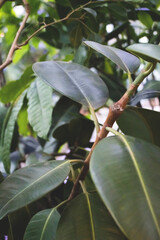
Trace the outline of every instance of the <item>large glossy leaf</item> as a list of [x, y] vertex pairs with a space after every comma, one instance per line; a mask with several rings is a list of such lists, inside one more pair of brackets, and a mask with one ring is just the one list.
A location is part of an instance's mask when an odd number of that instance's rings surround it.
[[33, 83], [29, 89], [27, 94], [28, 100], [28, 117], [29, 121], [35, 132], [37, 132], [38, 136], [42, 138], [46, 138], [48, 132], [51, 124], [52, 110], [52, 89], [41, 80], [42, 79], [37, 78], [35, 82]]
[[48, 161], [50, 162], [45, 162], [23, 168], [16, 171], [11, 175], [4, 180], [0, 186], [0, 219], [9, 213], [26, 205], [32, 202], [41, 197], [47, 193], [61, 184], [65, 179], [69, 173], [70, 169], [70, 165], [69, 161]]
[[129, 240], [134, 240], [136, 239], [141, 240], [160, 239], [160, 212], [159, 208], [160, 190], [159, 184], [160, 178], [160, 158], [159, 160], [160, 152], [160, 148], [150, 143], [144, 141], [140, 139], [122, 135], [114, 137], [110, 137], [102, 140], [96, 147], [91, 158], [91, 164], [90, 168], [92, 177], [95, 184], [102, 199], [119, 226], [126, 235]]
[[160, 46], [158, 45], [156, 45], [148, 43], [139, 43], [131, 45], [126, 48], [128, 51], [149, 62], [153, 62], [156, 61], [160, 62]]
[[45, 62], [38, 62], [33, 65], [33, 69], [38, 76], [47, 83], [53, 88], [57, 91], [66, 96], [76, 101], [89, 107], [91, 105], [95, 109], [100, 107], [105, 104], [108, 97], [108, 90], [105, 84], [98, 75], [92, 72], [92, 71], [85, 67], [75, 63], [70, 63], [58, 61], [47, 61]]
[[131, 98], [130, 104], [134, 106], [135, 105], [140, 101], [140, 100], [145, 99], [151, 98], [158, 97], [160, 96], [160, 81], [152, 80], [148, 82], [147, 82], [141, 91], [138, 92], [132, 100]]
[[114, 221], [98, 195], [97, 193], [87, 193], [80, 195], [71, 202], [69, 204], [64, 210], [61, 217], [58, 227], [57, 231], [56, 240], [69, 240], [73, 239], [80, 240], [107, 240], [109, 239], [122, 240], [126, 239], [116, 225]]
[[23, 239], [26, 240], [55, 240], [55, 237], [58, 223], [60, 218], [60, 214], [58, 212], [55, 208], [51, 209], [48, 209], [41, 211], [35, 215], [33, 216], [26, 229], [25, 234]]
[[10, 168], [10, 157], [9, 159], [11, 144], [14, 131], [15, 123], [19, 112], [23, 104], [23, 102], [26, 92], [24, 92], [20, 98], [16, 103], [12, 104], [10, 108], [9, 108], [4, 120], [2, 128], [1, 138], [0, 145], [0, 155], [4, 165], [6, 172], [8, 172], [9, 174]]
[[140, 62], [138, 58], [131, 54], [127, 52], [120, 49], [104, 45], [100, 44], [96, 42], [90, 41], [84, 41], [84, 43], [95, 50], [99, 52], [108, 58], [116, 64], [122, 69], [127, 72], [134, 73], [138, 68], [140, 64]]
[[140, 108], [136, 107], [127, 107], [127, 108], [122, 115], [118, 118], [117, 122], [119, 126], [123, 133], [124, 133], [131, 136], [140, 138], [150, 142], [159, 146], [160, 146], [160, 130], [159, 126], [160, 122], [160, 113], [155, 111]]

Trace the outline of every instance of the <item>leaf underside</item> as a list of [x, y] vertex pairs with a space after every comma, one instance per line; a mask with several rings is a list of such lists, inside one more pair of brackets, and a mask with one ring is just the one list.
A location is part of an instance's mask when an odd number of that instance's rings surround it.
[[38, 62], [33, 65], [33, 69], [36, 74], [49, 85], [54, 89], [60, 93], [72, 99], [77, 102], [82, 104], [88, 107], [91, 105], [95, 110], [103, 105], [104, 105], [107, 100], [108, 96], [108, 90], [105, 84], [101, 78], [96, 74], [87, 68], [81, 65], [74, 63], [65, 62], [57, 61], [47, 61], [45, 62]]

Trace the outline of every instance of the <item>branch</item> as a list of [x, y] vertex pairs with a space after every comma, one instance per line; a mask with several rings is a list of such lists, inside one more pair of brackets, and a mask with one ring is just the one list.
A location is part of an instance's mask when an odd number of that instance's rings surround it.
[[[29, 16], [29, 12], [30, 13], [28, 2], [27, 4], [26, 0], [23, 0], [26, 11], [26, 14], [20, 27], [13, 42], [10, 50], [7, 57], [6, 61], [1, 65], [0, 66], [0, 72], [7, 66], [11, 63], [12, 63], [14, 52], [19, 49], [23, 46], [24, 46], [35, 36], [44, 29], [50, 26], [52, 26], [58, 23], [63, 22], [69, 19], [72, 14], [82, 9], [88, 5], [92, 4], [96, 4], [98, 2], [96, 1], [90, 1], [84, 4], [70, 12], [67, 16], [61, 19], [55, 21], [48, 24], [45, 24], [26, 39], [23, 43], [19, 44], [17, 43], [18, 41], [18, 39], [22, 31]], [[4, 2], [8, 0], [0, 0], [1, 1], [0, 6], [3, 5]], [[108, 0], [103, 0], [105, 1], [101, 1], [101, 3], [107, 2], [111, 2]], [[111, 0], [114, 1], [118, 1], [116, 0]]]
[[18, 45], [18, 40], [22, 31], [25, 26], [25, 25], [30, 13], [29, 5], [27, 1], [28, 0], [23, 0], [24, 5], [26, 12], [22, 22], [17, 32], [14, 40], [12, 44], [7, 57], [5, 61], [1, 66], [0, 64], [0, 72], [7, 66], [12, 62], [14, 53], [16, 50], [20, 48]]
[[[3, 71], [1, 72], [0, 73], [0, 88], [2, 88], [5, 84], [6, 83], [5, 78]], [[1, 47], [0, 49], [0, 66], [2, 63], [2, 58], [1, 51]]]
[[130, 98], [134, 93], [138, 87], [139, 85], [144, 79], [147, 76], [153, 71], [156, 65], [156, 63], [148, 63], [144, 69], [137, 77], [133, 83], [131, 84], [129, 88], [119, 101], [115, 103], [109, 108], [109, 112], [107, 117], [104, 123], [102, 128], [99, 132], [93, 145], [89, 154], [84, 162], [85, 164], [81, 170], [81, 171], [75, 182], [68, 200], [72, 200], [77, 194], [79, 189], [80, 184], [79, 183], [84, 180], [89, 170], [89, 166], [92, 153], [94, 149], [98, 142], [107, 136], [109, 132], [106, 129], [106, 127], [110, 127], [111, 128], [115, 122], [124, 111], [126, 106], [130, 99]]
[[88, 5], [91, 4], [96, 3], [94, 2], [90, 1], [86, 3], [75, 9], [69, 13], [68, 14], [67, 16], [63, 18], [47, 24], [45, 24], [31, 35], [26, 39], [23, 43], [19, 44], [19, 47], [21, 47], [25, 45], [36, 35], [44, 29], [50, 26], [52, 26], [58, 23], [63, 22], [68, 20], [72, 14], [82, 9]]

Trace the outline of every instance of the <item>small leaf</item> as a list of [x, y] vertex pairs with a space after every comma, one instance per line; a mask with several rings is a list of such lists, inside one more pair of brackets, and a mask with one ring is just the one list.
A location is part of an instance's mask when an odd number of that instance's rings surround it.
[[152, 144], [140, 139], [122, 135], [111, 137], [104, 139], [98, 143], [93, 152], [91, 159], [90, 171], [94, 182], [102, 199], [122, 231], [123, 231], [129, 240], [134, 240], [136, 239], [141, 240], [160, 239], [160, 214], [159, 205], [160, 193], [159, 189], [160, 175], [160, 158], [159, 160], [160, 152], [160, 148]]
[[15, 125], [16, 120], [19, 112], [23, 104], [23, 102], [26, 92], [23, 92], [23, 93], [19, 100], [14, 104], [12, 104], [10, 108], [9, 108], [4, 120], [2, 128], [1, 138], [0, 145], [0, 153], [6, 172], [8, 172], [9, 174], [10, 168], [10, 151]]
[[83, 35], [82, 30], [82, 26], [83, 25], [79, 24], [71, 31], [70, 35], [70, 39], [71, 43], [74, 48], [78, 48], [82, 41]]
[[128, 51], [149, 62], [156, 62], [154, 61], [160, 62], [160, 46], [158, 45], [156, 45], [148, 43], [139, 43], [131, 45], [126, 48]]
[[24, 136], [32, 135], [31, 134], [29, 126], [28, 118], [27, 107], [27, 103], [25, 106], [24, 103], [18, 115], [17, 121], [18, 125], [18, 129], [19, 133], [20, 134]]
[[34, 79], [32, 76], [33, 72], [31, 66], [29, 66], [24, 72], [20, 79], [15, 81], [12, 81], [8, 83], [3, 87], [0, 90], [0, 101], [6, 104], [17, 99], [18, 96], [27, 88], [28, 88], [31, 83]]
[[90, 8], [83, 8], [86, 12], [90, 13], [92, 16], [96, 18], [97, 14], [98, 13], [94, 10]]
[[21, 59], [24, 55], [30, 51], [29, 45], [24, 45], [26, 46], [22, 46], [24, 47], [19, 50], [21, 51], [15, 51], [14, 59], [13, 60], [14, 64], [17, 64]]
[[99, 76], [87, 68], [78, 64], [74, 63], [70, 63], [58, 61], [57, 62], [53, 61], [48, 61], [44, 62], [38, 62], [33, 65], [33, 69], [37, 75], [54, 89], [64, 95], [84, 105], [89, 107], [91, 105], [95, 109], [100, 107], [105, 104], [108, 97], [108, 90], [105, 84]]
[[39, 212], [35, 215], [33, 216], [28, 225], [25, 232], [24, 239], [25, 240], [55, 240], [55, 238], [57, 227], [60, 217], [60, 215], [56, 209], [57, 208], [52, 208], [54, 209], [47, 209]]
[[69, 240], [73, 239], [80, 240], [84, 239], [88, 240], [92, 239], [97, 240], [107, 239], [120, 240], [125, 240], [125, 238], [114, 222], [106, 207], [105, 207], [97, 193], [85, 193], [87, 194], [82, 194], [77, 197], [67, 205], [62, 214], [58, 227], [56, 236], [56, 240]]
[[44, 195], [58, 186], [65, 180], [68, 175], [70, 171], [70, 165], [69, 161], [58, 161], [52, 160], [54, 161], [45, 162], [23, 168], [16, 171], [2, 182], [0, 186], [0, 193], [1, 191], [0, 200], [0, 219], [1, 219], [8, 214], [40, 198]]
[[28, 102], [28, 119], [35, 132], [37, 132], [38, 136], [43, 138], [45, 139], [49, 130], [51, 122], [52, 112], [52, 89], [48, 86], [40, 79], [37, 78], [35, 82], [33, 83], [29, 89], [27, 94]]
[[141, 24], [143, 24], [148, 28], [150, 29], [152, 27], [153, 23], [153, 21], [151, 17], [148, 13], [144, 12], [139, 12], [138, 15], [139, 20], [143, 23]]
[[136, 107], [127, 107], [127, 108], [123, 113], [118, 119], [117, 122], [122, 132], [125, 134], [145, 140], [157, 145], [160, 147], [160, 130], [159, 126], [160, 120], [160, 113], [155, 111], [140, 108]]
[[119, 66], [122, 69], [127, 72], [134, 73], [138, 68], [140, 64], [140, 62], [138, 58], [133, 55], [128, 53], [129, 52], [123, 51], [123, 50], [108, 46], [103, 45], [96, 42], [90, 41], [84, 41], [85, 44], [102, 54]]

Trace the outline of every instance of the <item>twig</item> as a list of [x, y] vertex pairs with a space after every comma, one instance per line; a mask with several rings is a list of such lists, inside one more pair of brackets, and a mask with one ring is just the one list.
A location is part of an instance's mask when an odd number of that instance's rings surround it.
[[36, 35], [44, 29], [50, 26], [52, 26], [58, 23], [64, 22], [65, 21], [69, 19], [72, 14], [82, 9], [88, 5], [92, 3], [95, 3], [91, 1], [88, 2], [75, 9], [69, 13], [68, 14], [67, 16], [63, 18], [47, 24], [45, 24], [31, 35], [26, 39], [23, 43], [19, 44], [19, 47], [21, 47], [25, 45]]
[[12, 44], [7, 57], [5, 61], [0, 67], [0, 72], [7, 66], [12, 62], [13, 56], [15, 51], [20, 48], [17, 43], [19, 38], [22, 31], [25, 26], [25, 25], [30, 13], [29, 5], [27, 1], [28, 0], [23, 0], [24, 5], [25, 9], [26, 12], [22, 22], [17, 32], [14, 40]]
[[107, 117], [104, 123], [102, 128], [99, 132], [93, 145], [89, 154], [84, 162], [85, 164], [81, 170], [81, 171], [75, 182], [68, 200], [72, 200], [77, 194], [79, 189], [79, 182], [84, 180], [89, 170], [89, 165], [92, 153], [94, 149], [98, 142], [107, 136], [109, 132], [106, 129], [106, 127], [110, 127], [111, 128], [115, 122], [124, 111], [126, 106], [129, 101], [130, 98], [134, 93], [138, 87], [139, 85], [144, 79], [147, 76], [153, 71], [155, 67], [155, 63], [148, 63], [144, 69], [138, 76], [135, 80], [130, 86], [129, 88], [119, 101], [115, 103], [109, 108], [109, 112]]
[[[48, 24], [45, 24], [28, 37], [23, 43], [19, 44], [17, 43], [18, 41], [18, 39], [22, 31], [29, 16], [29, 12], [30, 13], [28, 2], [27, 4], [26, 0], [23, 0], [25, 6], [26, 12], [25, 16], [21, 25], [19, 29], [13, 42], [9, 52], [7, 58], [3, 64], [1, 65], [0, 66], [0, 72], [7, 66], [11, 63], [12, 63], [13, 56], [15, 51], [19, 49], [23, 46], [24, 46], [36, 35], [44, 29], [50, 26], [52, 26], [58, 23], [63, 22], [69, 19], [72, 14], [82, 9], [88, 5], [92, 4], [96, 4], [98, 2], [96, 1], [90, 1], [84, 4], [70, 12], [67, 16], [61, 19], [55, 21]], [[4, 4], [3, 3], [7, 0], [0, 0], [1, 1], [0, 6]], [[101, 3], [107, 2], [111, 2], [108, 0], [103, 0], [105, 1], [101, 1]], [[113, 0], [116, 1], [118, 0]]]
[[[4, 71], [0, 72], [0, 88], [4, 86], [6, 82], [5, 79], [5, 77], [3, 72]], [[0, 49], [0, 66], [2, 63], [2, 58], [1, 51], [1, 47]]]

